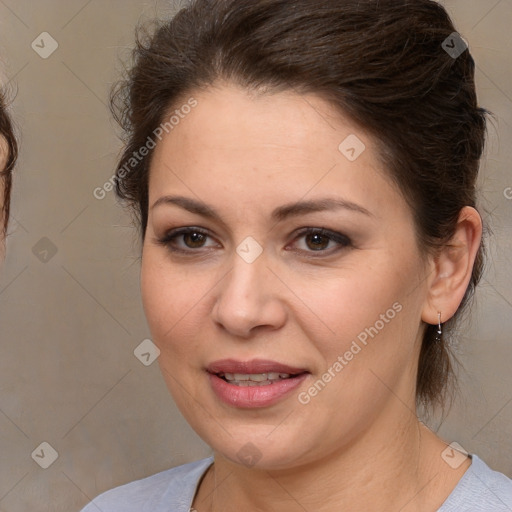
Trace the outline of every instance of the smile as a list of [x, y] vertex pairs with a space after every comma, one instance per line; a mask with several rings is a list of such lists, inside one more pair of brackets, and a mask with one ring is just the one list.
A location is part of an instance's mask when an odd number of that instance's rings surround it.
[[224, 403], [237, 408], [250, 408], [267, 407], [276, 403], [291, 395], [292, 391], [297, 389], [310, 373], [304, 369], [269, 360], [255, 359], [247, 362], [227, 359], [214, 362], [206, 368], [211, 388], [217, 397]]
[[242, 386], [261, 386], [273, 384], [275, 382], [283, 379], [287, 379], [291, 377], [291, 375], [286, 373], [274, 373], [244, 374], [221, 373], [217, 375], [231, 384]]

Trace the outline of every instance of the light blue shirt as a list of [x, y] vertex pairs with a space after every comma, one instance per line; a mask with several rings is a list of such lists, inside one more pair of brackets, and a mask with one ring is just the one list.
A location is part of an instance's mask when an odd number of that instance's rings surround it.
[[[144, 479], [136, 481], [103, 493], [84, 508], [81, 512], [189, 512], [200, 480], [213, 461], [211, 457], [170, 469]], [[438, 512], [512, 512], [512, 481], [501, 473], [491, 470], [477, 455], [472, 455], [472, 463]]]

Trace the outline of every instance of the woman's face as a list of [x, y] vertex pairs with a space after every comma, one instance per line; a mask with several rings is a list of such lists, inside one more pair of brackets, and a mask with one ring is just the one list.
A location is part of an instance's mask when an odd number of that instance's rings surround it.
[[149, 219], [143, 249], [141, 282], [144, 307], [154, 341], [161, 350], [159, 362], [170, 391], [188, 422], [215, 451], [235, 462], [257, 462], [263, 468], [283, 468], [315, 461], [347, 448], [361, 435], [410, 415], [409, 407], [414, 407], [414, 389], [422, 326], [421, 318], [429, 283], [428, 265], [420, 259], [411, 210], [383, 171], [370, 135], [336, 113], [326, 102], [314, 95], [298, 95], [292, 92], [253, 96], [238, 87], [226, 84], [190, 95], [198, 102], [157, 145], [151, 167], [149, 187]]

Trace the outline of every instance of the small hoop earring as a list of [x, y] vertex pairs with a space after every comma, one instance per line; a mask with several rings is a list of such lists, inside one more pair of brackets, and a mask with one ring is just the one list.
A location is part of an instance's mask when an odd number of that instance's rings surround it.
[[442, 329], [441, 318], [441, 314], [442, 313], [438, 312], [438, 325], [436, 334], [435, 339], [436, 342], [439, 343], [442, 341]]

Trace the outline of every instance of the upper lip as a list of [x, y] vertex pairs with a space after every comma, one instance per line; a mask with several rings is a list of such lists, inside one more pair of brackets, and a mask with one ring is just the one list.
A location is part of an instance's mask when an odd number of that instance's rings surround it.
[[273, 372], [278, 373], [284, 373], [292, 375], [295, 375], [307, 372], [304, 368], [293, 367], [285, 364], [270, 360], [259, 359], [255, 359], [248, 361], [240, 361], [232, 359], [225, 359], [215, 361], [208, 365], [206, 369], [210, 373], [217, 374], [221, 373], [244, 374], [252, 374], [269, 373]]

